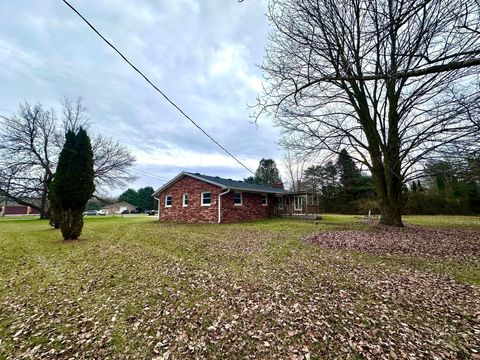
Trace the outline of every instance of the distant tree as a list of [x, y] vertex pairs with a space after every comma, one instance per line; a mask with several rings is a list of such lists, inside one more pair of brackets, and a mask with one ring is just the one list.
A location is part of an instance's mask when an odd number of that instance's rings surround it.
[[55, 219], [59, 222], [61, 231], [64, 239], [69, 240], [77, 239], [80, 235], [83, 227], [83, 218], [82, 214], [86, 207], [87, 202], [92, 196], [95, 191], [93, 153], [89, 137], [84, 129], [80, 127], [76, 134], [71, 130], [67, 132], [65, 143], [59, 157], [57, 169], [50, 187], [50, 192], [49, 197], [55, 208]]
[[417, 188], [419, 192], [423, 192], [424, 190], [422, 185], [420, 181], [421, 180], [417, 180]]
[[355, 162], [349, 155], [346, 149], [342, 149], [339, 154], [336, 166], [338, 170], [338, 174], [341, 188], [338, 195], [341, 199], [343, 206], [342, 212], [347, 212], [352, 209], [351, 204], [354, 201], [359, 197], [359, 193], [358, 188], [361, 175], [360, 171], [357, 166]]
[[297, 156], [291, 152], [287, 149], [282, 160], [282, 163], [286, 169], [287, 173], [288, 180], [287, 181], [289, 189], [293, 191], [298, 191], [303, 190], [309, 185], [303, 180], [305, 166], [306, 166], [305, 158], [301, 156]]
[[[368, 175], [363, 175], [357, 165], [348, 154], [346, 150], [342, 150], [336, 162], [330, 161], [323, 165], [313, 165], [304, 170], [303, 177], [306, 191], [307, 190], [321, 193], [321, 202], [325, 211], [334, 212], [347, 212], [351, 213], [360, 210], [358, 201], [362, 199], [371, 199], [375, 194], [372, 177]], [[372, 203], [363, 201], [363, 204]]]
[[140, 206], [141, 202], [139, 195], [136, 190], [129, 188], [119, 196], [118, 200], [121, 202], [126, 202], [136, 207]]
[[470, 211], [477, 214], [480, 213], [480, 187], [478, 183], [474, 181], [470, 180], [467, 184], [467, 199]]
[[101, 208], [101, 204], [100, 206], [99, 202], [90, 200], [91, 201], [88, 201], [86, 206], [86, 210], [100, 210]]
[[304, 183], [308, 191], [318, 192], [322, 191], [323, 188], [326, 183], [325, 177], [326, 173], [324, 167], [321, 165], [314, 165], [307, 167], [304, 171], [304, 176], [303, 174]]
[[[30, 207], [39, 211], [41, 218], [49, 218], [50, 204], [48, 200], [48, 191], [65, 139], [65, 135], [68, 130], [77, 132], [81, 126], [85, 129], [88, 125], [85, 108], [82, 104], [80, 98], [75, 104], [66, 99], [63, 103], [63, 121], [58, 120], [54, 110], [46, 110], [40, 105], [21, 104], [18, 113], [9, 118], [0, 116], [0, 196], [4, 197]], [[111, 139], [97, 135], [92, 137], [91, 143], [94, 155], [95, 184], [97, 188], [107, 187], [109, 188], [121, 186], [133, 178], [128, 170], [133, 164], [135, 160], [126, 147]]]
[[271, 186], [277, 183], [282, 181], [278, 170], [274, 160], [272, 159], [261, 159], [258, 167], [255, 173], [255, 181], [260, 184], [266, 185], [267, 186]]
[[418, 180], [413, 182], [411, 186], [412, 192], [408, 198], [405, 208], [406, 213], [415, 214], [474, 214], [480, 212], [480, 182], [472, 179], [470, 169], [469, 171], [467, 162], [459, 162], [454, 157], [454, 162], [449, 158], [428, 162], [422, 174], [425, 186]]
[[338, 174], [340, 179], [340, 183], [346, 191], [352, 191], [356, 185], [361, 174], [354, 160], [351, 158], [346, 149], [342, 149], [339, 154], [338, 159], [336, 165], [338, 169]]
[[255, 184], [256, 182], [256, 181], [254, 176], [249, 176], [251, 177], [244, 178], [243, 181], [248, 183]]
[[129, 188], [119, 196], [118, 200], [121, 201], [126, 202], [134, 206], [141, 211], [155, 209], [156, 207], [154, 198], [152, 196], [154, 189], [149, 186], [136, 190]]
[[153, 187], [147, 186], [149, 187], [145, 187], [138, 189], [137, 193], [140, 201], [140, 206], [137, 206], [142, 210], [140, 211], [156, 209], [155, 208], [154, 199], [152, 195], [154, 191]]
[[418, 192], [417, 191], [417, 184], [414, 180], [413, 183], [411, 185], [411, 191], [414, 193]]

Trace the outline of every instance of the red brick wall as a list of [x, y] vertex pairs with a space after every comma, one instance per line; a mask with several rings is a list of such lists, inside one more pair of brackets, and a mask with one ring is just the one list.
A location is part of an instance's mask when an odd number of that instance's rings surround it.
[[[224, 191], [220, 187], [186, 176], [159, 194], [159, 220], [164, 221], [195, 222], [203, 222], [216, 223], [218, 220], [218, 211], [217, 203], [219, 194]], [[268, 195], [268, 206], [262, 206], [261, 201], [261, 194], [255, 193], [243, 193], [243, 206], [234, 206], [234, 198], [233, 191], [222, 196], [222, 223], [227, 222], [234, 222], [251, 220], [263, 218], [271, 216], [275, 198], [273, 195]], [[212, 201], [211, 206], [201, 206], [201, 192], [211, 191], [212, 195]], [[165, 207], [165, 195], [173, 195], [172, 207]], [[189, 203], [188, 207], [182, 207], [183, 196], [184, 192], [189, 194]]]
[[[193, 178], [185, 176], [162, 192], [159, 197], [159, 219], [163, 221], [196, 222], [217, 222], [218, 211], [217, 208], [218, 195], [221, 191], [220, 187]], [[211, 206], [201, 206], [201, 193], [211, 191], [212, 195]], [[165, 207], [165, 195], [173, 195], [173, 200], [172, 207]], [[184, 192], [189, 194], [189, 203], [188, 207], [182, 207], [183, 196]]]
[[[7, 206], [6, 209], [5, 214], [8, 215], [22, 215], [27, 214], [27, 206], [19, 205], [15, 205], [13, 206]], [[39, 212], [35, 209], [31, 208], [30, 210], [30, 214], [39, 214]], [[1, 204], [0, 206], [1, 208]]]
[[243, 206], [234, 205], [234, 193], [232, 192], [222, 196], [222, 222], [235, 222], [252, 220], [264, 218], [271, 216], [274, 202], [274, 195], [267, 195], [268, 199], [268, 206], [262, 206], [261, 198], [261, 194], [257, 193], [251, 193], [243, 192]]

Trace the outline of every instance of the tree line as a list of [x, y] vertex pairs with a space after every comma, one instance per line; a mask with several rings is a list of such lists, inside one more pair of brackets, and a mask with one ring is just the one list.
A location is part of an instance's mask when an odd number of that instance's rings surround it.
[[444, 159], [429, 162], [426, 166], [423, 172], [422, 180], [413, 181], [404, 187], [402, 194], [403, 200], [403, 212], [407, 214], [480, 214], [480, 155], [477, 159], [468, 161], [463, 163], [454, 162]]
[[[480, 155], [464, 161], [441, 159], [432, 160], [416, 173], [416, 178], [405, 184], [402, 189], [400, 210], [402, 214], [480, 214]], [[290, 179], [290, 189], [298, 191], [312, 191], [320, 194], [319, 210], [323, 212], [368, 214], [371, 210], [372, 214], [380, 214], [380, 208], [373, 177], [359, 168], [346, 149], [342, 149], [335, 161], [328, 161], [324, 164], [316, 165], [311, 165], [301, 170], [299, 178]]]

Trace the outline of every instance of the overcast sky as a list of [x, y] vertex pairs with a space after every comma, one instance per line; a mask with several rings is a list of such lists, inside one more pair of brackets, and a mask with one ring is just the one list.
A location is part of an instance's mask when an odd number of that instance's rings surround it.
[[[73, 99], [79, 96], [84, 97], [84, 104], [89, 110], [93, 132], [110, 136], [128, 146], [137, 159], [135, 168], [137, 172], [145, 171], [167, 179], [184, 170], [238, 179], [249, 176], [248, 172], [222, 151], [177, 112], [116, 54], [109, 48], [61, 1], [23, 1], [7, 0], [0, 3], [0, 114], [8, 115], [17, 110], [19, 103], [25, 101], [59, 109], [63, 96]], [[255, 170], [261, 157], [273, 158], [279, 162], [283, 154], [275, 142], [278, 138], [278, 131], [269, 119], [263, 119], [255, 126], [249, 117], [252, 111], [246, 104], [254, 104], [263, 82], [257, 65], [262, 62], [269, 26], [265, 17], [266, 0], [248, 0], [240, 3], [236, 0], [152, 0], [148, 1], [102, 0], [71, 0], [72, 4], [136, 65], [140, 68], [172, 99], [206, 130], [251, 168]], [[130, 187], [137, 188], [149, 185], [156, 188], [163, 184], [162, 180], [140, 175]]]

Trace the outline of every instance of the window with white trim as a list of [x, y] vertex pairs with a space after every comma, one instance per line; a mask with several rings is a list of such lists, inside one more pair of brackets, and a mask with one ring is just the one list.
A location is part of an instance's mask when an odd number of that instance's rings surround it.
[[186, 192], [185, 194], [184, 192], [182, 202], [183, 207], [187, 207], [189, 203], [189, 196]]
[[262, 194], [261, 197], [262, 206], [268, 206], [268, 198], [266, 194]]
[[242, 206], [243, 204], [243, 196], [242, 192], [234, 192], [234, 205], [238, 206]]
[[172, 207], [173, 200], [173, 196], [171, 195], [166, 195], [165, 198], [165, 207]]
[[279, 210], [283, 210], [284, 208], [284, 200], [283, 196], [280, 196], [278, 199], [278, 208]]
[[210, 206], [211, 204], [212, 199], [211, 196], [211, 192], [202, 192], [201, 195], [201, 206]]
[[294, 199], [294, 209], [295, 211], [299, 211], [303, 210], [304, 197], [302, 196], [295, 196]]

